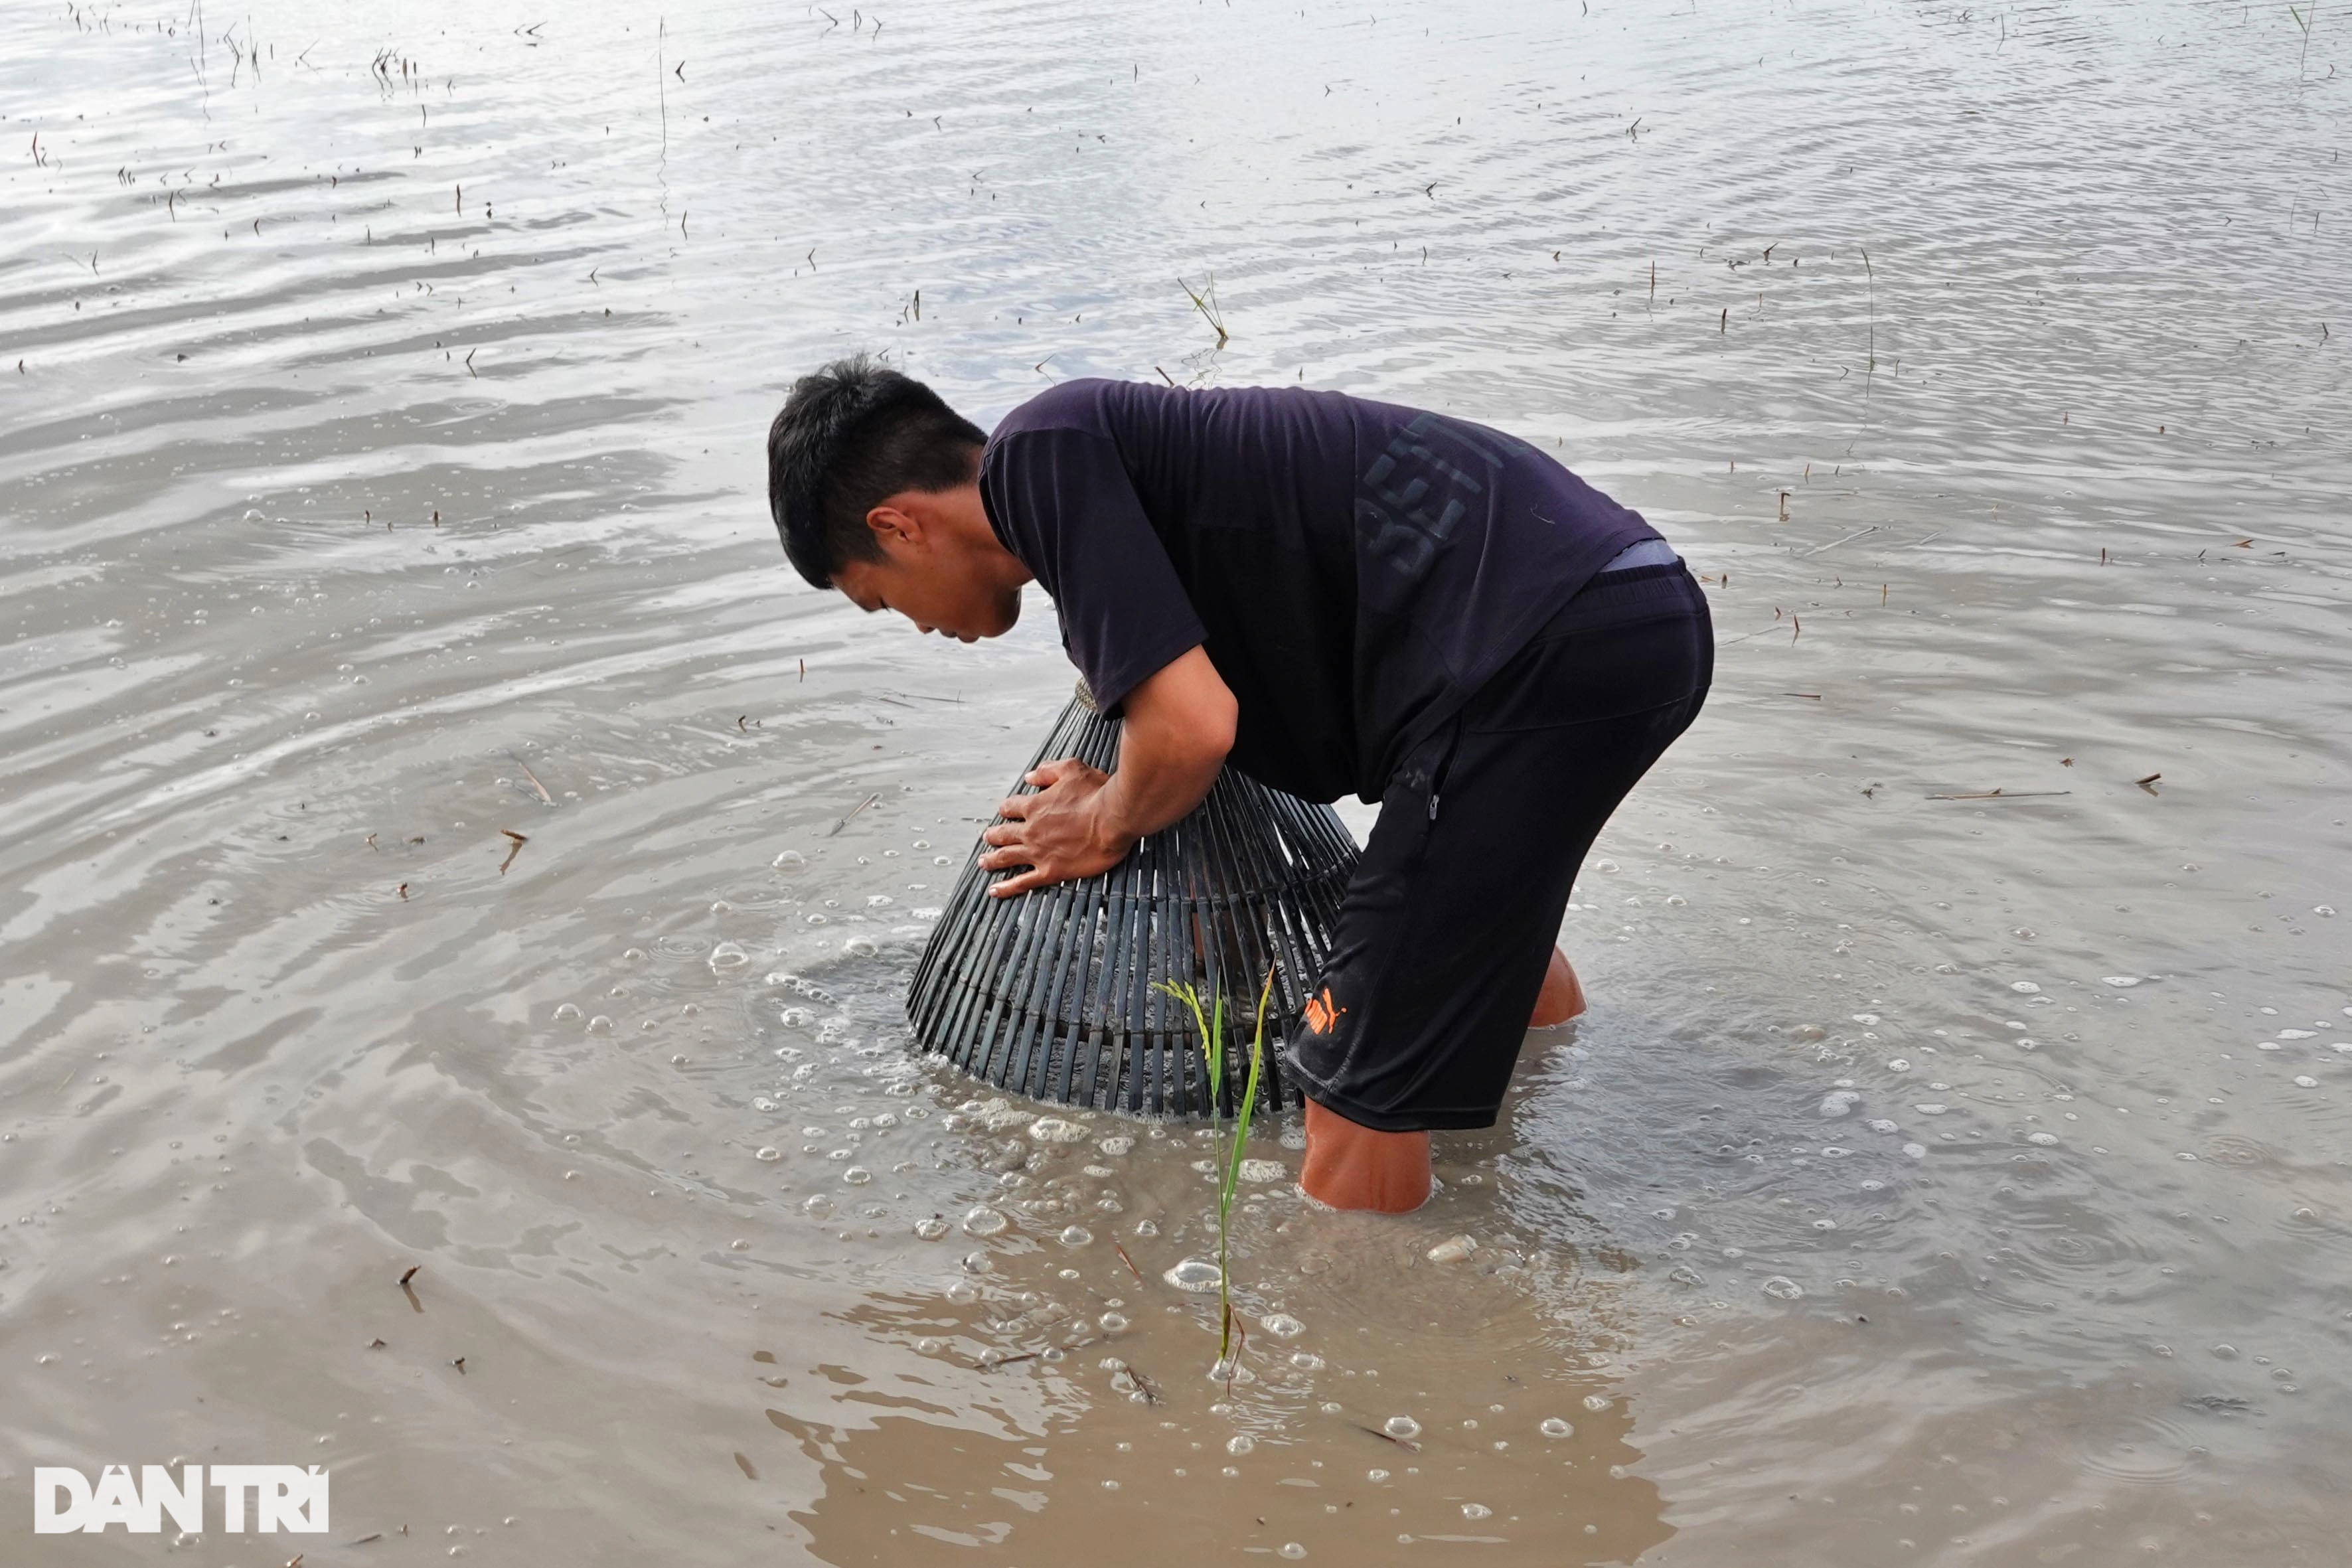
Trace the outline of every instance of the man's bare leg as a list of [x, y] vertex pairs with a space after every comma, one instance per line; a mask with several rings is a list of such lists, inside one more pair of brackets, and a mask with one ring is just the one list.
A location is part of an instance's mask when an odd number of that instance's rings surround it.
[[1335, 1208], [1399, 1214], [1417, 1209], [1429, 1198], [1432, 1184], [1429, 1135], [1426, 1131], [1388, 1132], [1362, 1127], [1309, 1100], [1306, 1105], [1307, 1147], [1299, 1184], [1308, 1195]]
[[1547, 972], [1530, 1019], [1530, 1027], [1544, 1027], [1561, 1024], [1580, 1016], [1586, 1010], [1586, 1002], [1579, 981], [1564, 954], [1556, 946], [1549, 960]]
[[[1432, 1185], [1429, 1136], [1425, 1131], [1389, 1132], [1363, 1127], [1310, 1100], [1306, 1104], [1307, 1149], [1299, 1184], [1310, 1196], [1334, 1208], [1398, 1214], [1418, 1209], [1428, 1198]], [[1554, 948], [1529, 1026], [1540, 1027], [1563, 1023], [1584, 1013], [1586, 1005], [1581, 987], [1566, 957]]]

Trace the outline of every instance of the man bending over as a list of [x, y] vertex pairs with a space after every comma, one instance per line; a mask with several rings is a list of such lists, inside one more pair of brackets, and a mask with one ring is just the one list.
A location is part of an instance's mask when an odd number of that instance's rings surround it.
[[1527, 1027], [1561, 1022], [1583, 1010], [1580, 984], [1554, 943], [1580, 862], [1617, 803], [1698, 713], [1712, 673], [1712, 633], [1704, 595], [1654, 529], [1534, 448], [1496, 430], [1432, 413], [1306, 388], [1190, 390], [1097, 379], [1066, 382], [1020, 405], [987, 437], [922, 384], [858, 356], [797, 382], [768, 436], [770, 501], [789, 559], [810, 583], [965, 642], [1005, 633], [1032, 579], [1055, 601], [1066, 648], [1105, 712], [1124, 714], [1118, 768], [1108, 774], [1073, 760], [1047, 762], [1028, 777], [1039, 792], [1004, 801], [982, 859], [1002, 897], [1109, 869], [1142, 837], [1185, 816], [1225, 765], [1312, 802], [1352, 793], [1381, 806], [1288, 1060], [1307, 1098], [1305, 1191], [1333, 1206], [1405, 1212], [1429, 1195], [1429, 1131], [1493, 1124]]

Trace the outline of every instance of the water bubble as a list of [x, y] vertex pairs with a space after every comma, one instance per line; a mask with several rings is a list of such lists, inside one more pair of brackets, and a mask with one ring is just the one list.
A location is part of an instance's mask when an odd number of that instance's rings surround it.
[[1367, 1480], [1375, 1484], [1386, 1481], [1390, 1477], [1390, 1473], [1387, 1469], [1375, 1468], [1367, 1470]]
[[1409, 1415], [1399, 1415], [1389, 1417], [1383, 1424], [1383, 1430], [1389, 1436], [1402, 1441], [1412, 1441], [1420, 1436], [1422, 1429], [1420, 1423]]
[[1430, 1247], [1425, 1255], [1431, 1262], [1444, 1264], [1457, 1262], [1466, 1258], [1476, 1250], [1477, 1244], [1475, 1238], [1467, 1235], [1457, 1235]]
[[878, 952], [878, 946], [872, 938], [862, 936], [853, 936], [845, 941], [844, 949], [846, 952], [858, 956], [873, 956]]
[[590, 1018], [586, 1026], [587, 1032], [593, 1034], [611, 1034], [615, 1026], [614, 1021], [609, 1016], [596, 1015]]
[[1104, 1333], [1115, 1335], [1122, 1332], [1129, 1327], [1129, 1321], [1121, 1313], [1111, 1311], [1101, 1314], [1097, 1321]]
[[871, 1171], [864, 1167], [853, 1165], [844, 1171], [842, 1178], [846, 1184], [862, 1185], [870, 1184], [873, 1178]]
[[1542, 1435], [1551, 1439], [1563, 1439], [1574, 1436], [1574, 1426], [1564, 1418], [1554, 1416], [1540, 1421], [1538, 1428]]
[[782, 1152], [774, 1146], [763, 1146], [756, 1151], [755, 1158], [762, 1162], [774, 1162], [782, 1159]]
[[1857, 1092], [1841, 1090], [1830, 1093], [1822, 1100], [1817, 1108], [1818, 1115], [1825, 1119], [1837, 1119], [1849, 1115], [1861, 1097]]
[[1092, 1233], [1081, 1226], [1072, 1225], [1061, 1231], [1059, 1238], [1064, 1245], [1074, 1247], [1081, 1247], [1090, 1244], [1093, 1239]]
[[1289, 1173], [1282, 1162], [1265, 1159], [1246, 1159], [1240, 1163], [1238, 1173], [1241, 1181], [1247, 1184], [1262, 1184], [1286, 1180]]
[[2060, 1141], [2056, 1135], [2044, 1131], [2037, 1131], [2029, 1135], [2028, 1142], [2036, 1145], [2050, 1146], [2057, 1144]]
[[810, 1196], [802, 1205], [803, 1211], [811, 1215], [821, 1216], [828, 1215], [833, 1211], [834, 1205], [831, 1199], [822, 1194]]
[[787, 849], [779, 853], [772, 862], [772, 868], [782, 869], [800, 867], [806, 865], [806, 858], [801, 851]]
[[576, 1005], [568, 1002], [558, 1005], [554, 1010], [552, 1016], [555, 1022], [568, 1022], [580, 1019], [582, 1016], [581, 1009]]
[[1307, 1547], [1298, 1542], [1285, 1542], [1278, 1550], [1278, 1555], [1286, 1559], [1296, 1560], [1305, 1558], [1307, 1554]]
[[1286, 1313], [1275, 1312], [1261, 1319], [1262, 1330], [1278, 1339], [1287, 1340], [1297, 1337], [1305, 1331], [1305, 1325], [1301, 1321]]
[[1210, 1292], [1218, 1289], [1221, 1276], [1216, 1264], [1207, 1259], [1189, 1258], [1179, 1262], [1164, 1271], [1163, 1278], [1167, 1283], [1178, 1289], [1192, 1293]]
[[742, 967], [750, 962], [750, 956], [741, 946], [731, 942], [721, 942], [714, 947], [708, 961], [710, 967], [717, 972], [725, 972]]
[[1053, 1117], [1044, 1117], [1031, 1123], [1028, 1130], [1031, 1136], [1042, 1142], [1066, 1144], [1082, 1141], [1086, 1135], [1085, 1129], [1067, 1120]]
[[945, 1219], [936, 1214], [918, 1222], [914, 1227], [915, 1234], [920, 1238], [926, 1240], [937, 1240], [946, 1237], [950, 1228]]
[[2141, 983], [2141, 977], [2131, 975], [2110, 975], [2103, 977], [2103, 983], [2112, 987], [2127, 988], [2135, 986]]
[[2016, 981], [2010, 984], [2013, 992], [2031, 994], [2040, 993], [2042, 988], [2039, 984], [2029, 981]]
[[2299, 1075], [2293, 1081], [2298, 1087], [2309, 1089], [2319, 1087], [2318, 1079], [2307, 1075]]
[[992, 1237], [1003, 1233], [1011, 1225], [1008, 1217], [1001, 1212], [985, 1205], [972, 1206], [963, 1218], [962, 1228], [967, 1234], [979, 1237]]
[[1255, 1447], [1255, 1439], [1246, 1434], [1240, 1434], [1230, 1438], [1225, 1446], [1228, 1453], [1234, 1456], [1245, 1455], [1253, 1451]]
[[1763, 1281], [1760, 1287], [1763, 1293], [1777, 1300], [1790, 1300], [1801, 1298], [1803, 1293], [1801, 1287], [1787, 1277], [1775, 1275]]
[[1492, 1512], [1491, 1507], [1475, 1502], [1466, 1502], [1461, 1505], [1461, 1511], [1465, 1520], [1478, 1521], [1491, 1517]]
[[1911, 1065], [1906, 1058], [1895, 1058], [1890, 1060], [1885, 1064], [1888, 1070], [1899, 1073], [1910, 1071]]
[[1581, 1402], [1584, 1408], [1592, 1413], [1601, 1413], [1610, 1409], [1612, 1401], [1607, 1396], [1597, 1393], [1585, 1396]]
[[1323, 1358], [1312, 1352], [1302, 1350], [1292, 1353], [1289, 1359], [1292, 1365], [1299, 1370], [1311, 1372], [1322, 1370], [1326, 1364]]
[[2224, 1342], [2213, 1346], [2210, 1352], [2216, 1359], [2230, 1360], [2237, 1359], [2240, 1353], [2234, 1345]]
[[968, 1108], [975, 1121], [991, 1131], [1001, 1132], [1022, 1127], [1035, 1120], [1035, 1113], [1014, 1107], [1002, 1098], [993, 1098]]
[[1117, 1158], [1130, 1152], [1135, 1142], [1132, 1137], [1118, 1135], [1100, 1139], [1096, 1146], [1105, 1157]]

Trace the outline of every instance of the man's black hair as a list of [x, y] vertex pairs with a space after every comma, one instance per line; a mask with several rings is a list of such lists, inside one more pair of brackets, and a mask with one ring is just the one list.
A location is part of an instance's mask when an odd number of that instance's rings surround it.
[[795, 382], [768, 436], [769, 500], [786, 554], [794, 567], [814, 586], [826, 590], [847, 561], [880, 559], [883, 552], [865, 520], [869, 510], [904, 489], [936, 492], [972, 480], [984, 433], [954, 412], [928, 386], [861, 353], [825, 365]]

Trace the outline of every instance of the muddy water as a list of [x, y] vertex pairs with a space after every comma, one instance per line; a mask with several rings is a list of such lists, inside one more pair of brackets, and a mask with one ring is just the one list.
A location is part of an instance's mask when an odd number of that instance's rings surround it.
[[[9, 1564], [148, 1561], [155, 1542], [30, 1536], [22, 1501], [35, 1464], [323, 1463], [335, 1521], [307, 1561], [1076, 1563], [1262, 1553], [1373, 1563], [2322, 1563], [2347, 1527], [2336, 1461], [2352, 1409], [2352, 926], [2347, 618], [2346, 29], [2265, 6], [1072, 6], [743, 7], [314, 7], [269, 3], [246, 16], [10, 6], [0, 47], [0, 1462]], [[1713, 704], [1595, 851], [1563, 937], [1595, 999], [1584, 1022], [1531, 1037], [1501, 1126], [1440, 1141], [1442, 1194], [1396, 1222], [1310, 1214], [1285, 1180], [1254, 1184], [1237, 1214], [1244, 1375], [1212, 1383], [1210, 1308], [1161, 1276], [1207, 1246], [1205, 1149], [1190, 1131], [1007, 1105], [906, 1055], [902, 984], [976, 826], [1067, 689], [1044, 602], [1000, 644], [931, 647], [800, 587], [762, 516], [758, 434], [792, 373], [853, 346], [887, 350], [984, 419], [1068, 374], [1312, 383], [1444, 406], [1512, 427], [1647, 511], [1709, 578], [1723, 647]], [[174, 1561], [278, 1563], [289, 1544], [215, 1532]], [[1175, 282], [1213, 274], [1232, 340], [1221, 352]]]

